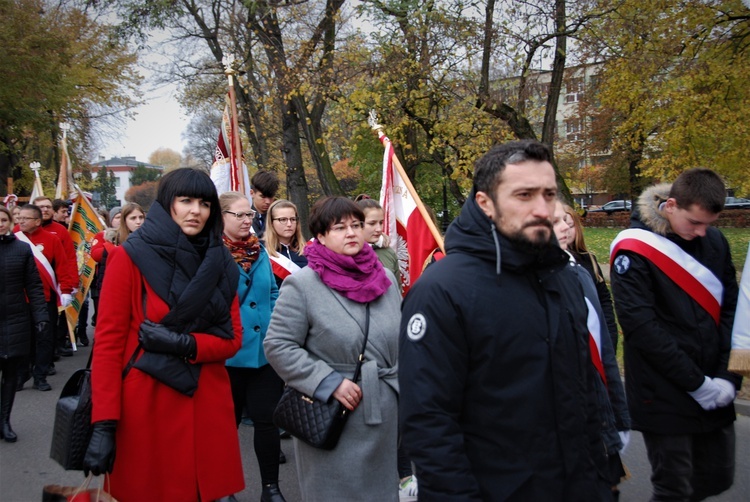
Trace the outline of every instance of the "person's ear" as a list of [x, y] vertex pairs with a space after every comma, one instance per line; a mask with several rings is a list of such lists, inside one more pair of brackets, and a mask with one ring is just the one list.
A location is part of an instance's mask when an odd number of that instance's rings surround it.
[[669, 197], [665, 202], [663, 209], [667, 214], [673, 214], [674, 212], [678, 207], [676, 199], [672, 197]]
[[318, 234], [316, 237], [319, 243], [325, 246], [325, 235], [323, 234]]
[[490, 196], [484, 192], [480, 191], [477, 191], [475, 197], [476, 202], [485, 215], [489, 217], [489, 218], [493, 218], [495, 211], [494, 202]]

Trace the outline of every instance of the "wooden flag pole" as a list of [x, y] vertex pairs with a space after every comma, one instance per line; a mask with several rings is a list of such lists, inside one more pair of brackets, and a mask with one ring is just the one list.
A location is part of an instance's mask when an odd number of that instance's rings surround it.
[[244, 182], [244, 176], [242, 158], [242, 150], [239, 131], [239, 126], [237, 114], [236, 95], [234, 87], [233, 76], [236, 72], [233, 67], [234, 57], [230, 56], [226, 56], [223, 60], [228, 81], [231, 112], [232, 134], [231, 142], [232, 148], [232, 153], [231, 157], [232, 163], [232, 167], [235, 171], [238, 177], [239, 192], [246, 194], [246, 189]]
[[[392, 154], [392, 161], [407, 188], [415, 202], [417, 207], [426, 223], [431, 233], [440, 247], [441, 251], [445, 254], [443, 238], [433, 221], [432, 218], [417, 193], [399, 160], [394, 150]], [[370, 124], [373, 130], [377, 131], [379, 137], [382, 141], [383, 138], [390, 143], [390, 140], [383, 131], [383, 126], [378, 124], [375, 119], [374, 111], [372, 111], [370, 117]]]

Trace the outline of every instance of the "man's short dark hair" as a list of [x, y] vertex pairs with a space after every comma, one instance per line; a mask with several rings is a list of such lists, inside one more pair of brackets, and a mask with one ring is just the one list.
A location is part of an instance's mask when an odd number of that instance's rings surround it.
[[723, 210], [726, 198], [726, 191], [724, 182], [716, 173], [709, 169], [703, 168], [694, 168], [685, 171], [679, 175], [670, 188], [669, 198], [674, 198], [679, 208], [688, 209], [694, 204], [711, 213], [716, 214]]
[[275, 172], [266, 170], [258, 170], [250, 180], [252, 189], [263, 194], [263, 196], [268, 197], [275, 198], [279, 187], [279, 182], [277, 174]]
[[350, 216], [360, 221], [364, 221], [364, 213], [356, 203], [346, 197], [340, 196], [335, 196], [331, 197], [325, 197], [317, 201], [313, 206], [310, 212], [309, 219], [309, 228], [313, 236], [321, 235], [325, 235], [331, 227], [341, 221], [345, 218]]
[[54, 199], [52, 202], [52, 207], [54, 212], [56, 212], [60, 209], [64, 207], [67, 209], [70, 205], [67, 201], [59, 199]]
[[42, 219], [42, 212], [38, 205], [31, 204], [26, 204], [22, 206], [21, 205], [21, 210], [33, 211], [35, 214], [37, 219]]
[[518, 140], [494, 146], [484, 155], [476, 161], [473, 184], [475, 191], [480, 191], [490, 195], [501, 182], [502, 173], [507, 165], [516, 164], [530, 160], [542, 162], [551, 162], [552, 157], [549, 148], [541, 142], [534, 140]]

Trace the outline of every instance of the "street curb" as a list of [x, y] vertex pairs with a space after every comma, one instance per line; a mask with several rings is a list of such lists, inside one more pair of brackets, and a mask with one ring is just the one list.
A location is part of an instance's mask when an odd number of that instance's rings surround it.
[[740, 399], [736, 399], [734, 403], [736, 413], [746, 416], [750, 416], [750, 400]]

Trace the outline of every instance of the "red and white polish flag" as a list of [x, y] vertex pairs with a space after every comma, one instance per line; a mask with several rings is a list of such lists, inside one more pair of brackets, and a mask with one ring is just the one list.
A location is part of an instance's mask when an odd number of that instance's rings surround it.
[[410, 182], [394, 164], [395, 156], [391, 142], [384, 133], [378, 131], [379, 139], [384, 146], [383, 171], [380, 203], [384, 211], [384, 233], [390, 237], [390, 245], [397, 255], [401, 272], [402, 290], [404, 296], [421, 274], [435, 251], [443, 248], [442, 238], [434, 225], [427, 215], [426, 210]]

